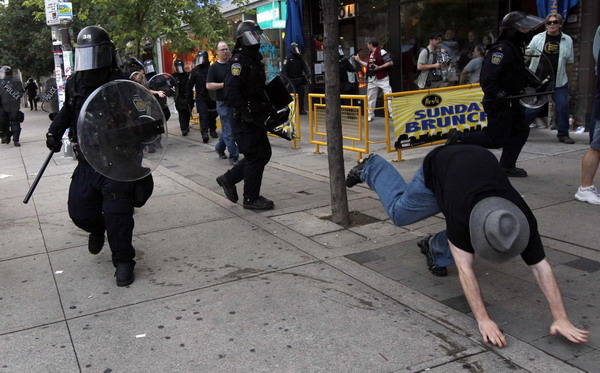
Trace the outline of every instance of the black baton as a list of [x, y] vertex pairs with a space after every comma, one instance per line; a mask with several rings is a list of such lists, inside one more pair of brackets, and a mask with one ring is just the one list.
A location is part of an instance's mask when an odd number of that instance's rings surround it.
[[39, 171], [25, 198], [23, 201], [24, 205], [28, 203], [42, 176], [49, 163], [55, 151], [51, 150], [48, 155], [45, 161]]

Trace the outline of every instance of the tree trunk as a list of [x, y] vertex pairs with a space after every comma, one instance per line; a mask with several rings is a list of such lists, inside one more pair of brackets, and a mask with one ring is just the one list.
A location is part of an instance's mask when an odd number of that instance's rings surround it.
[[327, 145], [331, 195], [332, 221], [343, 226], [348, 226], [350, 222], [347, 195], [345, 185], [345, 174], [343, 154], [343, 143], [340, 110], [339, 53], [338, 55], [339, 35], [338, 15], [340, 0], [321, 0], [323, 14], [324, 36], [325, 73], [326, 117]]

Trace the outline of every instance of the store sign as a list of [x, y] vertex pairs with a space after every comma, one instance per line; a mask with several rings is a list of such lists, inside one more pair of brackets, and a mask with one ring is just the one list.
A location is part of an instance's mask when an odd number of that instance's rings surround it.
[[262, 29], [285, 28], [286, 18], [286, 6], [284, 2], [278, 1], [273, 2], [262, 6], [257, 7], [257, 22]]
[[356, 4], [347, 4], [349, 5], [344, 5], [340, 6], [339, 11], [338, 20], [353, 18], [357, 16], [357, 8]]

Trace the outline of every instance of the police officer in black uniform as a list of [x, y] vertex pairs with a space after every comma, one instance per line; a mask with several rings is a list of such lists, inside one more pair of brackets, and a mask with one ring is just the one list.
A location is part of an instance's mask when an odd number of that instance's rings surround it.
[[297, 43], [293, 42], [290, 46], [291, 54], [284, 60], [282, 73], [289, 78], [298, 96], [300, 113], [301, 115], [305, 115], [306, 113], [304, 109], [304, 86], [310, 78], [310, 71], [307, 65], [301, 57], [299, 47]]
[[48, 148], [57, 152], [61, 149], [61, 138], [66, 130], [70, 127], [69, 136], [78, 160], [78, 164], [73, 174], [69, 191], [68, 204], [69, 215], [75, 225], [89, 233], [88, 249], [91, 254], [98, 255], [104, 244], [104, 236], [105, 230], [112, 253], [112, 262], [116, 269], [115, 275], [117, 286], [126, 286], [134, 282], [135, 251], [132, 245], [132, 236], [134, 225], [133, 213], [134, 209], [133, 201], [134, 183], [116, 181], [108, 178], [95, 171], [78, 151], [77, 143], [77, 121], [81, 109], [86, 99], [95, 89], [112, 80], [128, 78], [118, 69], [117, 52], [108, 34], [103, 28], [96, 26], [88, 26], [81, 30], [77, 38], [77, 45], [75, 49], [75, 74], [67, 81], [65, 103], [48, 130], [46, 143]]
[[196, 59], [196, 66], [192, 69], [187, 86], [186, 96], [191, 107], [194, 103], [194, 89], [196, 93], [195, 100], [197, 110], [199, 114], [201, 134], [205, 144], [209, 141], [209, 133], [212, 138], [219, 138], [216, 129], [216, 119], [218, 115], [216, 108], [216, 101], [210, 97], [209, 92], [206, 87], [206, 83], [210, 64], [208, 53], [203, 50], [198, 52]]
[[174, 62], [175, 73], [173, 75], [177, 82], [178, 88], [178, 94], [175, 103], [175, 107], [178, 112], [180, 127], [183, 136], [187, 136], [189, 132], [189, 125], [191, 113], [186, 94], [186, 90], [189, 79], [189, 73], [185, 71], [185, 65], [184, 61], [180, 59], [176, 59]]
[[245, 156], [233, 168], [217, 178], [217, 183], [222, 187], [228, 199], [235, 203], [239, 200], [235, 184], [244, 181], [243, 202], [243, 207], [247, 209], [265, 210], [274, 208], [274, 203], [260, 195], [261, 186], [264, 169], [271, 157], [272, 152], [266, 129], [260, 126], [264, 105], [266, 75], [261, 53], [259, 51], [262, 31], [255, 21], [247, 20], [239, 24], [236, 34], [236, 43], [232, 57], [229, 62], [229, 70], [224, 83], [226, 99], [233, 109], [232, 131], [239, 150]]
[[0, 132], [2, 135], [2, 144], [10, 144], [12, 138], [15, 147], [20, 147], [20, 135], [21, 131], [20, 118], [20, 102], [23, 95], [24, 89], [23, 85], [18, 77], [13, 77], [12, 69], [8, 66], [1, 67], [0, 86]]
[[529, 134], [529, 127], [525, 121], [524, 108], [517, 99], [510, 99], [510, 96], [515, 96], [520, 94], [526, 86], [539, 83], [531, 80], [531, 75], [527, 72], [524, 59], [524, 50], [525, 44], [531, 37], [530, 32], [541, 26], [545, 22], [541, 18], [517, 11], [506, 14], [500, 25], [500, 34], [497, 41], [487, 53], [482, 66], [480, 81], [481, 87], [485, 94], [483, 104], [487, 117], [488, 124], [486, 130], [482, 132], [463, 133], [452, 131], [448, 137], [448, 142], [453, 143], [474, 144], [489, 148], [503, 148], [500, 163], [506, 175], [510, 177], [526, 177], [527, 173], [524, 169], [516, 167], [516, 162], [522, 148], [526, 142]]

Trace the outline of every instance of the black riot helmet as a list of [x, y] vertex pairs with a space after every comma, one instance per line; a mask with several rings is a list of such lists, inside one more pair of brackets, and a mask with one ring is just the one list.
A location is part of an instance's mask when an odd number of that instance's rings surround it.
[[12, 71], [11, 67], [7, 66], [2, 66], [0, 69], [0, 79], [5, 79], [3, 78], [8, 77], [12, 76]]
[[290, 49], [291, 53], [295, 55], [299, 55], [300, 53], [300, 49], [297, 43], [296, 42], [292, 42], [290, 45]]
[[75, 60], [74, 69], [77, 71], [83, 71], [112, 66], [116, 52], [115, 47], [108, 34], [104, 29], [98, 26], [88, 26], [81, 30], [77, 37], [77, 44], [75, 48]]
[[177, 73], [185, 73], [185, 65], [184, 61], [180, 59], [176, 59], [174, 62], [174, 66], [176, 74]]
[[513, 29], [525, 34], [536, 29], [544, 23], [543, 19], [533, 15], [530, 15], [520, 11], [514, 11], [507, 14], [502, 20], [500, 27], [500, 31]]
[[150, 59], [143, 61], [143, 66], [144, 72], [145, 74], [149, 74], [156, 73], [156, 70], [154, 65], [154, 61]]
[[196, 65], [207, 65], [210, 63], [209, 58], [207, 51], [203, 50], [202, 50], [198, 52], [198, 53], [195, 60]]
[[262, 41], [262, 43], [269, 43], [268, 38], [264, 35], [262, 30], [256, 21], [252, 20], [246, 20], [239, 24], [236, 32], [236, 36], [237, 42], [241, 46], [253, 46], [260, 45]]
[[124, 59], [123, 64], [124, 69], [126, 73], [131, 74], [134, 72], [138, 71], [143, 70], [143, 65], [137, 58], [133, 57], [128, 57]]

